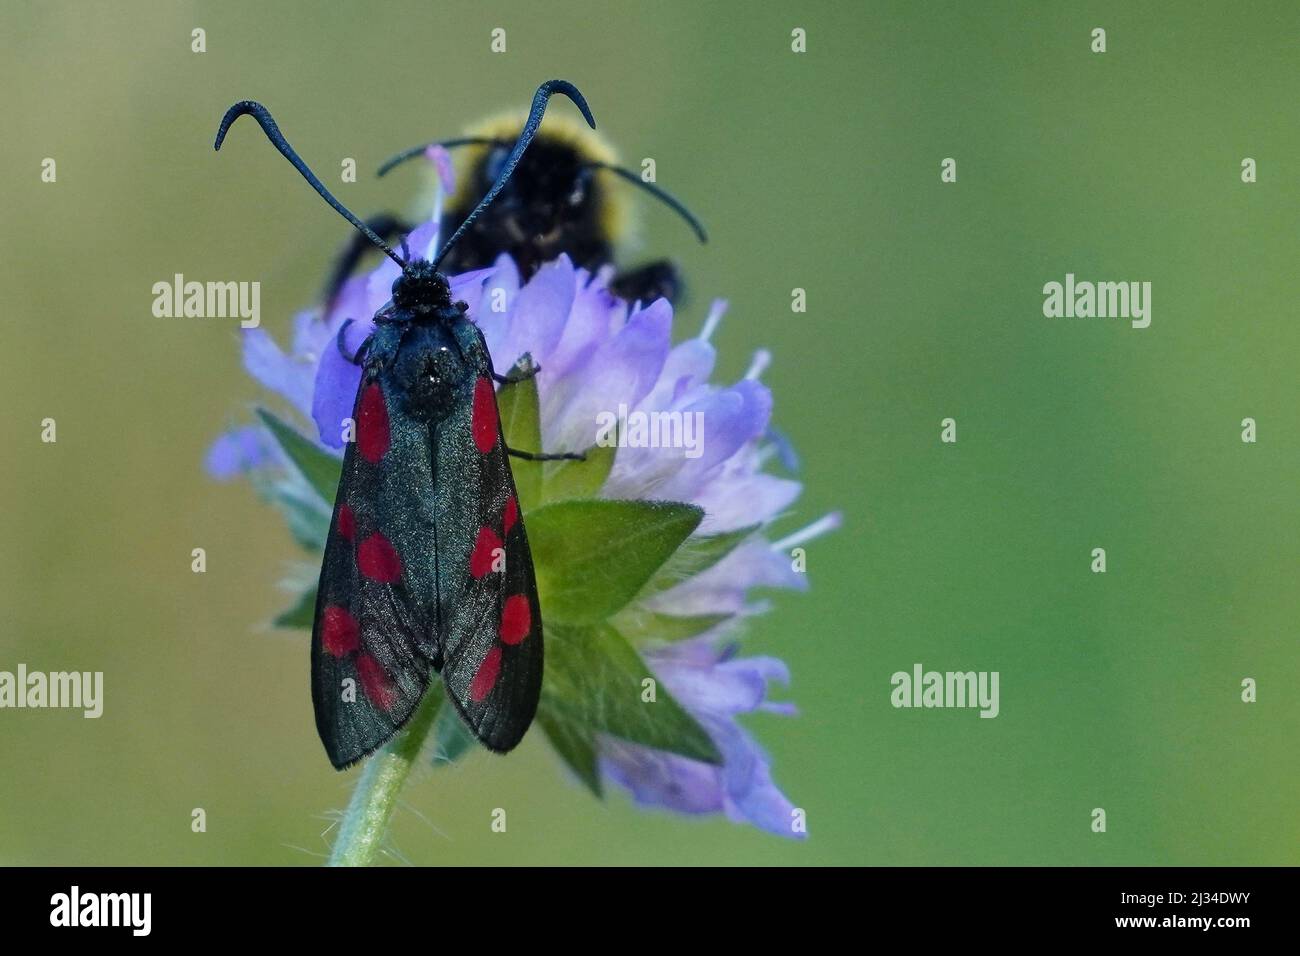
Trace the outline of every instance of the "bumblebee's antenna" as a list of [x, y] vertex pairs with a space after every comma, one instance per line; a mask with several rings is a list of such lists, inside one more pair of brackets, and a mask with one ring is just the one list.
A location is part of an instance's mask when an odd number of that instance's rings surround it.
[[495, 182], [439, 252], [433, 263], [435, 269], [460, 237], [494, 199], [508, 180], [535, 135], [544, 114], [548, 100], [555, 93], [563, 94], [575, 103], [592, 129], [597, 127], [583, 95], [572, 84], [561, 80], [551, 80], [541, 84], [535, 93], [528, 117]]
[[701, 243], [707, 243], [707, 235], [703, 226], [690, 210], [672, 195], [651, 182], [646, 181], [630, 170], [609, 164], [594, 161], [584, 164], [589, 167], [608, 171], [645, 190], [678, 213], [691, 227]]
[[219, 151], [230, 127], [237, 118], [246, 114], [254, 117], [271, 143], [276, 147], [322, 198], [387, 255], [404, 268], [407, 264], [379, 235], [344, 206], [329, 192], [298, 155], [284, 137], [270, 113], [261, 103], [246, 100], [235, 104], [227, 110], [220, 124], [214, 143], [214, 149]]
[[377, 177], [383, 177], [395, 167], [413, 158], [420, 156], [431, 147], [439, 146], [448, 149], [471, 145], [492, 145], [507, 147], [511, 145], [511, 141], [490, 137], [462, 137], [432, 142], [410, 148], [391, 157], [380, 166], [377, 172]]

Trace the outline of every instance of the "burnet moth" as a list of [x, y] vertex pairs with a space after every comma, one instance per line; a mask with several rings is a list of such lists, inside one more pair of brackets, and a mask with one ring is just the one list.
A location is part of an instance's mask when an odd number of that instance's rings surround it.
[[374, 317], [375, 331], [350, 359], [363, 368], [354, 408], [355, 438], [346, 449], [319, 581], [311, 646], [312, 694], [318, 731], [333, 766], [342, 769], [381, 747], [412, 716], [434, 673], [440, 673], [448, 696], [471, 731], [489, 749], [503, 753], [518, 745], [536, 714], [543, 674], [543, 631], [533, 564], [507, 455], [532, 459], [581, 458], [574, 454], [546, 455], [506, 447], [493, 384], [538, 371], [523, 358], [507, 377], [496, 373], [483, 335], [467, 316], [465, 303], [451, 301], [449, 283], [438, 267], [501, 191], [534, 138], [550, 96], [560, 92], [575, 103], [592, 129], [596, 125], [582, 94], [569, 83], [553, 79], [538, 87], [526, 122], [492, 185], [432, 261], [400, 255], [331, 195], [291, 147], [264, 106], [252, 101], [237, 102], [223, 117], [214, 144], [219, 150], [231, 124], [245, 113], [255, 118], [268, 138], [322, 198], [402, 268], [389, 301]]
[[[443, 263], [451, 274], [491, 266], [502, 252], [509, 255], [526, 281], [540, 267], [565, 253], [577, 267], [594, 271], [615, 261], [615, 246], [627, 236], [629, 217], [621, 192], [624, 182], [641, 188], [682, 216], [701, 242], [708, 240], [703, 225], [677, 198], [630, 170], [617, 165], [612, 148], [583, 125], [558, 117], [538, 131], [534, 141], [492, 206], [477, 218]], [[482, 123], [466, 136], [441, 140], [406, 149], [386, 161], [379, 169], [380, 176], [435, 146], [466, 151], [464, 172], [444, 211], [441, 225], [446, 232], [466, 218], [496, 181], [514, 144], [522, 118], [509, 114]], [[661, 259], [618, 272], [610, 283], [611, 292], [630, 301], [676, 300], [682, 288], [682, 278], [672, 261]], [[339, 258], [327, 284], [326, 300], [331, 303], [370, 243], [357, 233]], [[400, 217], [385, 212], [366, 221], [383, 237], [410, 230]]]

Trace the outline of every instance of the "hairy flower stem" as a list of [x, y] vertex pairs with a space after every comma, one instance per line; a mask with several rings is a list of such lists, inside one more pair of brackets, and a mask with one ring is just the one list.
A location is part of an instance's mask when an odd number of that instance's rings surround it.
[[344, 815], [328, 864], [332, 866], [365, 866], [373, 864], [383, 841], [400, 792], [433, 724], [443, 695], [427, 692], [408, 724], [383, 748], [370, 758], [363, 770]]

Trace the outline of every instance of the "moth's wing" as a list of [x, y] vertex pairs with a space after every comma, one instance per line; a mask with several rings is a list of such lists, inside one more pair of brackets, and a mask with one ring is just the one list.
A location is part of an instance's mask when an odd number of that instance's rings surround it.
[[311, 649], [313, 702], [318, 730], [331, 761], [338, 769], [354, 763], [380, 747], [407, 721], [426, 689], [437, 653], [436, 639], [438, 614], [431, 451], [427, 426], [403, 414], [399, 388], [387, 372], [368, 370], [362, 379], [354, 409], [356, 439], [347, 446], [319, 583]]
[[[439, 540], [457, 543], [443, 551], [455, 567], [450, 578], [443, 564], [443, 582], [452, 596], [445, 606], [443, 678], [449, 697], [470, 729], [487, 748], [504, 753], [518, 744], [534, 718], [541, 690], [543, 667], [543, 636], [534, 569], [499, 420], [496, 394], [485, 370], [470, 381], [451, 415], [437, 426], [436, 486], [439, 492]], [[483, 347], [481, 368], [492, 368]]]

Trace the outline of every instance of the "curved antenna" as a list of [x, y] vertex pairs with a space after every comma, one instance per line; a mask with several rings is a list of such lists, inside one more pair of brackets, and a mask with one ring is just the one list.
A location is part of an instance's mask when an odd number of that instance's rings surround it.
[[574, 102], [592, 129], [596, 127], [595, 121], [583, 96], [572, 84], [561, 80], [550, 80], [541, 84], [535, 93], [528, 117], [495, 182], [439, 252], [433, 263], [434, 270], [461, 236], [498, 194], [510, 177], [522, 156], [536, 134], [551, 94], [561, 93]]
[[347, 209], [329, 192], [298, 155], [284, 137], [268, 110], [260, 103], [246, 100], [236, 103], [227, 110], [220, 124], [214, 143], [214, 150], [219, 151], [230, 127], [239, 117], [246, 114], [254, 117], [271, 143], [276, 147], [322, 198], [387, 255], [404, 268], [408, 264], [368, 226]]
[[439, 146], [447, 149], [470, 145], [495, 145], [505, 147], [511, 146], [511, 141], [488, 137], [461, 137], [445, 140], [435, 141], [407, 149], [391, 157], [380, 166], [377, 172], [377, 177], [383, 177], [395, 167], [413, 158], [420, 156], [431, 147]]
[[643, 180], [639, 175], [625, 168], [594, 161], [584, 164], [590, 167], [608, 171], [645, 190], [678, 213], [691, 227], [701, 243], [707, 243], [707, 234], [702, 224], [686, 206], [669, 193], [653, 183]]

